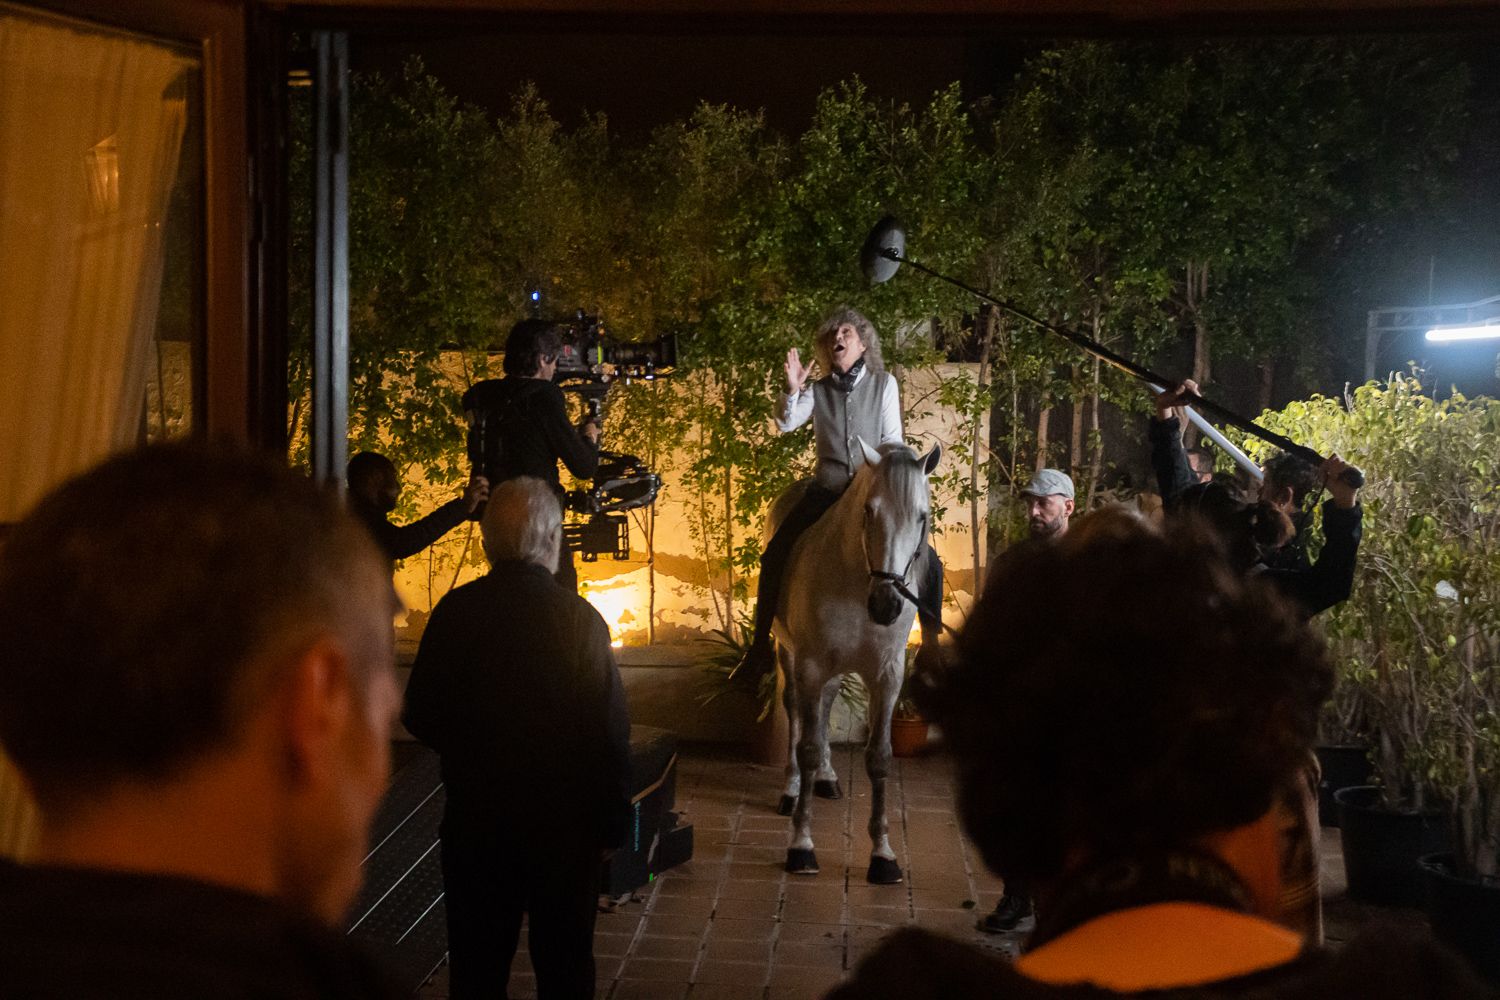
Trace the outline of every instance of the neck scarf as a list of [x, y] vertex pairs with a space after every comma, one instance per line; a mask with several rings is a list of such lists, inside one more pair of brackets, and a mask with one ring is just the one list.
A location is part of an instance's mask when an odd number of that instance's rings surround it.
[[865, 359], [861, 356], [844, 374], [835, 370], [830, 373], [830, 377], [836, 387], [846, 394], [852, 392], [859, 373], [864, 369]]

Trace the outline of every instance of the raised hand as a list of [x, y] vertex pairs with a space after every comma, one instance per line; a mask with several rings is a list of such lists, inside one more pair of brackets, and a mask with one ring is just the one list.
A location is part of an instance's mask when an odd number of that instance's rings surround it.
[[487, 478], [476, 473], [472, 475], [465, 489], [464, 498], [468, 513], [473, 514], [481, 504], [487, 501], [489, 493], [489, 483]]
[[799, 352], [795, 347], [788, 351], [785, 369], [789, 394], [794, 395], [802, 391], [809, 376], [810, 368], [801, 363]]
[[1164, 393], [1155, 396], [1154, 401], [1157, 412], [1157, 419], [1164, 420], [1181, 415], [1173, 411], [1185, 405], [1184, 397], [1190, 395], [1197, 395], [1199, 391], [1198, 384], [1192, 380], [1187, 380], [1174, 387], [1168, 387]]
[[1354, 507], [1357, 502], [1358, 489], [1344, 476], [1345, 471], [1352, 468], [1335, 453], [1330, 455], [1325, 459], [1322, 467], [1325, 477], [1325, 485], [1337, 506], [1347, 509]]

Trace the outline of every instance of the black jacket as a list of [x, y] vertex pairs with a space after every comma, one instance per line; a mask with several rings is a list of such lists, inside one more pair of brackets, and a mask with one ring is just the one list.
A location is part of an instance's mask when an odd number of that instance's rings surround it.
[[403, 721], [413, 735], [440, 754], [449, 817], [555, 838], [559, 830], [592, 830], [598, 848], [617, 847], [624, 839], [629, 811], [629, 718], [604, 619], [585, 600], [557, 585], [544, 568], [530, 563], [500, 562], [486, 576], [451, 591], [435, 606], [421, 641], [406, 693]]
[[19, 866], [0, 858], [0, 997], [12, 1000], [107, 1000], [208, 997], [230, 1000], [397, 1000], [407, 994], [345, 933], [322, 926], [269, 899], [181, 877], [44, 866]]
[[[1288, 546], [1284, 559], [1260, 570], [1268, 581], [1297, 605], [1305, 616], [1311, 617], [1347, 599], [1352, 590], [1358, 546], [1362, 533], [1362, 509], [1360, 504], [1346, 510], [1329, 499], [1322, 506], [1324, 544], [1317, 561], [1309, 563], [1304, 552], [1306, 517], [1295, 519], [1298, 535]], [[1151, 445], [1151, 463], [1156, 474], [1165, 512], [1170, 516], [1175, 512], [1177, 498], [1196, 482], [1181, 443], [1178, 420], [1174, 418], [1149, 421], [1148, 437]]]
[[592, 477], [598, 466], [598, 448], [570, 424], [562, 391], [553, 383], [543, 379], [509, 376], [477, 382], [463, 395], [462, 404], [465, 411], [487, 411], [498, 434], [498, 467], [482, 469], [493, 484], [521, 476], [533, 476], [550, 484], [558, 492], [562, 492], [557, 464], [561, 460], [573, 475], [582, 478]]
[[380, 547], [393, 562], [416, 554], [432, 544], [467, 518], [467, 504], [463, 498], [455, 498], [415, 522], [400, 526], [391, 523], [384, 512], [370, 506], [351, 493], [349, 500], [349, 509], [369, 530]]
[[1359, 935], [1339, 952], [1312, 951], [1291, 963], [1234, 979], [1139, 994], [1124, 994], [1088, 984], [1051, 985], [1026, 977], [997, 955], [920, 930], [908, 929], [892, 934], [861, 964], [852, 977], [830, 993], [826, 1000], [948, 1000], [954, 998], [997, 1000], [1112, 1000], [1129, 996], [1148, 996], [1156, 1000], [1294, 1000], [1479, 1000], [1496, 996], [1461, 960], [1429, 938], [1380, 929]]

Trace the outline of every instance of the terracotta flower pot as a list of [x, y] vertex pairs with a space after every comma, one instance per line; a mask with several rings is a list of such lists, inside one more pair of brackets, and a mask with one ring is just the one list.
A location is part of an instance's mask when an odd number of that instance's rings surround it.
[[891, 719], [891, 742], [892, 752], [895, 757], [909, 758], [918, 755], [927, 745], [929, 724], [926, 720], [919, 717], [906, 717], [896, 716]]

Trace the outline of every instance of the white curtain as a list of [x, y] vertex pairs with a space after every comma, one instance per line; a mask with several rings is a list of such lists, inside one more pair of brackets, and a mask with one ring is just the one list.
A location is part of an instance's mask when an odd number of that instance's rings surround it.
[[[47, 18], [0, 7], [0, 524], [17, 520], [51, 487], [139, 437], [161, 281], [163, 228], [188, 113], [184, 81], [198, 61], [167, 46], [113, 34], [78, 30]], [[24, 856], [35, 835], [36, 817], [19, 777], [0, 751], [0, 855]]]
[[187, 112], [185, 79], [199, 61], [169, 46], [110, 33], [82, 31], [57, 21], [0, 7], [0, 523], [18, 520], [49, 488], [139, 438], [161, 282], [165, 215], [178, 164]]

